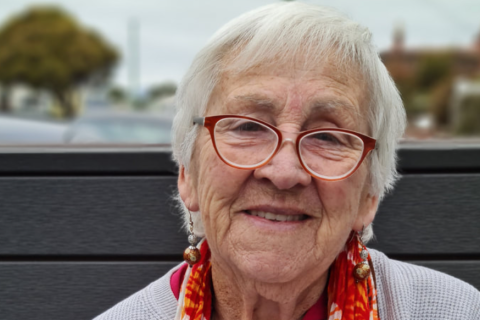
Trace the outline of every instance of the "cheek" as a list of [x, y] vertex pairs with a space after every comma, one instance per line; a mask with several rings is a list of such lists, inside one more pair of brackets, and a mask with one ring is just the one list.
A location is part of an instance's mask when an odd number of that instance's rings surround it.
[[224, 239], [230, 225], [233, 214], [231, 209], [233, 204], [243, 189], [248, 178], [252, 173], [251, 171], [232, 168], [221, 161], [216, 154], [212, 147], [201, 154], [202, 158], [200, 162], [202, 165], [198, 167], [199, 170], [197, 186], [199, 204], [205, 230], [209, 243], [215, 247], [214, 241], [220, 241]]
[[333, 182], [321, 181], [317, 180], [317, 188], [321, 202], [323, 206], [323, 219], [322, 224], [325, 224], [331, 230], [332, 234], [340, 228], [349, 229], [350, 231], [359, 212], [360, 202], [363, 186], [363, 175], [359, 175], [357, 176], [351, 176], [345, 180]]
[[314, 253], [315, 259], [319, 261], [328, 257], [332, 259], [341, 251], [347, 240], [352, 230], [359, 211], [358, 202], [359, 198], [357, 188], [357, 184], [348, 179], [343, 181], [331, 182], [316, 180], [317, 188], [322, 205], [322, 216], [319, 228], [316, 232], [316, 244]]

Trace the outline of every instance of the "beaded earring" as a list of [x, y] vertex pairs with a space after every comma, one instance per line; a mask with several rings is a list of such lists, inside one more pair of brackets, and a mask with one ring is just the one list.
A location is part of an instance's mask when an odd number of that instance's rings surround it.
[[357, 232], [355, 236], [356, 236], [358, 242], [362, 249], [360, 253], [360, 258], [363, 260], [354, 267], [353, 275], [355, 278], [357, 282], [367, 279], [371, 272], [371, 270], [368, 261], [368, 251], [367, 251], [365, 246], [362, 241], [362, 237], [364, 233], [364, 225], [361, 232]]
[[194, 229], [192, 217], [191, 212], [187, 209], [189, 213], [189, 220], [190, 218], [189, 227], [189, 232], [188, 241], [190, 244], [190, 246], [186, 248], [183, 254], [183, 258], [189, 265], [191, 267], [199, 261], [200, 261], [201, 255], [200, 250], [196, 247], [197, 241], [198, 243], [197, 238], [194, 233]]

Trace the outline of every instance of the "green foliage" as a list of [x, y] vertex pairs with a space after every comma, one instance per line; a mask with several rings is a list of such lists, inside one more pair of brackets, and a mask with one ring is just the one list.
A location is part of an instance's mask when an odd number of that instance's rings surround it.
[[418, 110], [417, 106], [414, 102], [414, 99], [417, 92], [413, 81], [410, 79], [395, 79], [396, 85], [399, 91], [408, 117], [410, 118], [416, 116]]
[[413, 95], [409, 102], [409, 103], [406, 108], [406, 111], [409, 118], [409, 120], [414, 119], [418, 116], [427, 113], [430, 102], [430, 96], [429, 94], [421, 93], [418, 92]]
[[114, 87], [109, 90], [108, 95], [109, 99], [115, 103], [123, 103], [127, 102], [128, 98], [128, 96], [124, 89], [120, 87]]
[[148, 95], [150, 101], [157, 99], [160, 99], [175, 95], [177, 89], [177, 85], [175, 83], [171, 82], [165, 82], [158, 85], [154, 86], [149, 90]]
[[9, 112], [11, 111], [10, 98], [10, 88], [6, 86], [3, 86], [0, 91], [0, 112]]
[[69, 96], [76, 86], [89, 80], [93, 77], [100, 78], [105, 78], [118, 59], [118, 53], [96, 33], [81, 26], [69, 15], [62, 10], [55, 7], [35, 7], [11, 18], [0, 30], [0, 85], [7, 86], [18, 83], [22, 83], [37, 89], [43, 89], [49, 91], [65, 109], [65, 115], [72, 116], [73, 110]]
[[432, 114], [436, 125], [444, 128], [448, 126], [451, 122], [449, 111], [452, 98], [453, 90], [453, 82], [451, 78], [447, 78], [441, 82], [436, 85], [432, 90], [429, 108], [430, 113]]
[[417, 65], [414, 72], [406, 76], [397, 70], [390, 70], [402, 97], [408, 118], [412, 120], [423, 114], [431, 113], [437, 126], [444, 127], [448, 125], [448, 111], [452, 86], [454, 55], [450, 52], [426, 52], [421, 54]]
[[427, 91], [431, 89], [436, 85], [444, 81], [451, 76], [452, 70], [452, 66], [453, 58], [451, 54], [447, 53], [444, 54], [437, 53], [433, 54], [428, 54], [422, 57], [418, 70], [418, 72], [416, 76], [416, 80], [418, 88], [423, 91]]

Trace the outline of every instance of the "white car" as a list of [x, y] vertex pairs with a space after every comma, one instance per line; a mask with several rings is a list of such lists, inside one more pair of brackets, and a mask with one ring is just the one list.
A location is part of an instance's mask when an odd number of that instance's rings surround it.
[[64, 135], [67, 129], [67, 126], [63, 124], [58, 124], [34, 120], [29, 120], [7, 117], [0, 117], [0, 145], [36, 144], [60, 144], [64, 143]]
[[172, 118], [159, 116], [155, 114], [146, 113], [124, 112], [111, 112], [105, 113], [87, 115], [76, 120], [71, 125], [65, 135], [65, 142], [76, 144], [86, 144], [90, 143], [95, 144], [101, 143], [116, 144], [171, 144], [171, 136]]

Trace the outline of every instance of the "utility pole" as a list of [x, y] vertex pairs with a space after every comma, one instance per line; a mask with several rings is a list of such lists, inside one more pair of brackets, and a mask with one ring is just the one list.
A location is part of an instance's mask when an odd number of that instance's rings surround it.
[[139, 39], [140, 29], [140, 24], [138, 20], [134, 18], [131, 18], [128, 24], [128, 42], [127, 61], [128, 71], [129, 91], [130, 101], [134, 102], [138, 97], [140, 93], [140, 43]]

